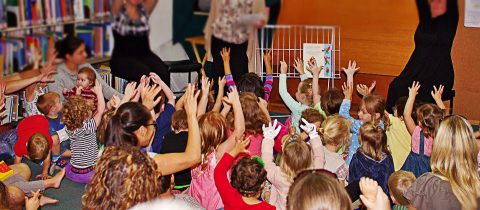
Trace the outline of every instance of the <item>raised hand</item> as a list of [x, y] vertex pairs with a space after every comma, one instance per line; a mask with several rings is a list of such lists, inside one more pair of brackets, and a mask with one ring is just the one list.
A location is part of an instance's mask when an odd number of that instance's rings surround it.
[[150, 72], [149, 77], [153, 82], [160, 85], [163, 81], [161, 79], [156, 73], [152, 72]]
[[46, 66], [39, 71], [41, 72], [37, 77], [37, 81], [40, 82], [48, 83], [50, 82], [54, 82], [54, 80], [51, 76], [51, 75], [56, 73], [56, 69], [57, 70], [55, 65], [48, 65]]
[[[121, 102], [121, 100], [117, 97], [119, 96], [113, 95], [109, 101], [108, 101], [107, 105], [107, 109], [109, 110], [116, 109], [120, 106]], [[124, 97], [125, 99], [125, 96]]]
[[435, 101], [437, 102], [442, 101], [442, 95], [444, 90], [444, 86], [442, 85], [440, 85], [438, 89], [436, 86], [433, 86], [434, 90], [431, 91], [431, 94]]
[[247, 148], [250, 143], [250, 137], [245, 138], [243, 135], [241, 138], [236, 138], [236, 143], [234, 147], [234, 148], [228, 153], [234, 157], [238, 156], [238, 154], [244, 153], [249, 154], [249, 152], [247, 149]]
[[271, 121], [266, 127], [265, 124], [262, 126], [263, 134], [264, 138], [267, 139], [275, 139], [275, 138], [279, 133], [281, 129], [281, 126], [278, 126], [277, 128], [277, 120], [274, 120], [273, 123]]
[[323, 66], [318, 66], [314, 63], [309, 63], [309, 68], [312, 73], [312, 75], [318, 75], [316, 76], [320, 75], [321, 70], [323, 70]]
[[362, 194], [361, 196], [360, 194], [360, 198], [363, 204], [370, 210], [378, 210], [376, 209], [389, 210], [390, 208], [390, 202], [387, 196], [383, 191], [381, 187], [380, 186], [379, 187], [377, 182], [369, 178], [362, 177], [359, 183]]
[[267, 49], [264, 54], [263, 59], [266, 65], [267, 64], [271, 64], [271, 57], [272, 59], [271, 54], [271, 49]]
[[218, 84], [219, 90], [224, 90], [226, 83], [226, 79], [224, 75], [223, 77], [219, 77], [218, 80]]
[[351, 100], [352, 99], [353, 91], [353, 83], [345, 83], [342, 85], [342, 89], [345, 96], [345, 99]]
[[211, 83], [208, 78], [209, 77], [202, 77], [201, 81], [201, 85], [202, 97], [208, 97], [208, 94], [210, 89]]
[[239, 99], [239, 95], [237, 90], [236, 88], [232, 88], [229, 93], [227, 93], [228, 100], [226, 101], [227, 103], [232, 105], [236, 103], [240, 103]]
[[161, 90], [161, 87], [157, 85], [152, 85], [154, 86], [150, 86], [144, 89], [142, 93], [141, 92], [142, 104], [149, 110], [153, 110], [154, 107], [158, 105], [161, 99], [160, 95], [156, 100], [155, 98]]
[[186, 112], [187, 116], [195, 117], [196, 119], [197, 111], [197, 103], [200, 92], [199, 90], [196, 94], [195, 91], [195, 86], [192, 84], [188, 84], [185, 94], [184, 99], [184, 108]]
[[224, 62], [229, 62], [230, 60], [230, 48], [223, 48], [220, 53], [222, 58]]
[[124, 98], [123, 96], [122, 102], [127, 102], [134, 98], [138, 93], [138, 89], [136, 88], [137, 84], [136, 82], [132, 82], [128, 83], [125, 89], [124, 94]]
[[305, 74], [304, 73], [304, 69], [303, 60], [301, 58], [297, 58], [295, 61], [294, 67], [297, 72], [301, 75]]
[[315, 139], [313, 138], [319, 137], [318, 134], [317, 129], [315, 124], [310, 123], [306, 120], [303, 117], [302, 119], [303, 125], [300, 125], [300, 127], [303, 131], [309, 135], [310, 139]]
[[376, 81], [375, 81], [368, 87], [367, 85], [363, 84], [358, 84], [356, 88], [358, 93], [363, 96], [365, 96], [371, 93], [372, 93], [372, 92], [376, 85]]
[[409, 97], [415, 98], [418, 93], [419, 90], [421, 86], [419, 82], [415, 81], [414, 81], [411, 87], [409, 87]]
[[286, 62], [284, 61], [279, 62], [281, 63], [281, 74], [287, 74], [288, 70], [288, 66]]
[[356, 61], [353, 61], [353, 63], [350, 59], [348, 67], [346, 70], [343, 66], [342, 69], [344, 71], [347, 76], [351, 76], [352, 79], [353, 77], [353, 76], [360, 68], [361, 67], [357, 67]]
[[95, 79], [95, 84], [93, 88], [93, 92], [97, 95], [101, 94], [103, 95], [102, 89], [102, 85], [100, 83], [98, 79], [96, 81]]

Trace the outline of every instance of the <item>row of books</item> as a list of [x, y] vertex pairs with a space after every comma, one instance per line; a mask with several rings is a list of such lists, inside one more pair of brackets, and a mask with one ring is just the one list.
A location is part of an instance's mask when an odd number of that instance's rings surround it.
[[[44, 32], [29, 34], [17, 34], [6, 36], [0, 39], [0, 75], [5, 76], [22, 71], [28, 64], [33, 63], [32, 58], [32, 49], [34, 47], [42, 52], [42, 63], [46, 62], [47, 57], [54, 48], [54, 43], [60, 39], [64, 38], [64, 34], [61, 32], [44, 31]], [[107, 23], [102, 24], [88, 24], [76, 26], [75, 32], [76, 36], [85, 41], [87, 52], [90, 57], [99, 58], [112, 55], [111, 53], [113, 46], [113, 37], [111, 25]]]
[[21, 27], [48, 24], [52, 24], [89, 19], [105, 17], [110, 15], [110, 12], [112, 0], [0, 0], [0, 27]]
[[97, 69], [102, 79], [110, 86], [114, 88], [118, 92], [123, 94], [126, 86], [128, 83], [128, 81], [124, 79], [116, 77], [114, 77], [111, 73], [110, 67], [106, 66], [101, 66], [101, 67]]

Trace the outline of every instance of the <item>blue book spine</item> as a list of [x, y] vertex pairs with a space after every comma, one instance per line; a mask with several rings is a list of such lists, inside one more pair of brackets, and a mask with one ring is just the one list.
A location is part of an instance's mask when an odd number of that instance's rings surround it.
[[56, 12], [57, 22], [62, 22], [62, 15], [60, 1], [62, 0], [54, 0], [52, 1], [56, 1], [55, 7], [56, 5]]
[[25, 7], [26, 11], [26, 13], [25, 11], [27, 25], [31, 25], [32, 21], [32, 0], [27, 0], [26, 3]]

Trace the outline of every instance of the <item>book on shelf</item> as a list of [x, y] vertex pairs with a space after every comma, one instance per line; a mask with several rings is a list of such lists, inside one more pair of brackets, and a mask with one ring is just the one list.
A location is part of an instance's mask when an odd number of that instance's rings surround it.
[[[110, 15], [111, 0], [0, 0], [0, 28], [18, 27], [19, 28], [29, 26], [36, 26], [46, 24], [52, 24], [63, 23], [71, 21], [78, 21], [96, 18], [102, 18]], [[13, 18], [10, 21], [8, 17]], [[7, 13], [11, 13], [10, 17]]]
[[111, 46], [111, 40], [113, 40], [113, 36], [112, 29], [110, 23], [106, 23], [102, 24], [96, 24], [94, 23], [82, 25], [77, 26], [75, 31], [78, 38], [84, 40], [87, 49], [89, 53], [93, 57], [98, 58], [107, 56], [111, 56], [113, 46]]
[[5, 97], [5, 111], [6, 109], [5, 115], [1, 123], [2, 125], [10, 123], [16, 121], [14, 122], [18, 121], [19, 100], [19, 99], [18, 95], [8, 95], [6, 96]]

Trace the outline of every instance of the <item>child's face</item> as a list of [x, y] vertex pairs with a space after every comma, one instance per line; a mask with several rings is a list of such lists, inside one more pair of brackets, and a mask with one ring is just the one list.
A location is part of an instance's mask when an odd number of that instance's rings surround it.
[[57, 98], [55, 104], [54, 114], [57, 114], [62, 111], [63, 107], [63, 103], [61, 102], [60, 98]]
[[365, 106], [363, 105], [362, 104], [360, 111], [359, 109], [358, 114], [359, 120], [361, 120], [363, 122], [367, 122], [372, 120], [372, 115], [368, 113]]
[[86, 74], [79, 74], [77, 75], [77, 79], [76, 83], [77, 87], [81, 87], [86, 88], [90, 87], [92, 83], [91, 82], [88, 78]]

